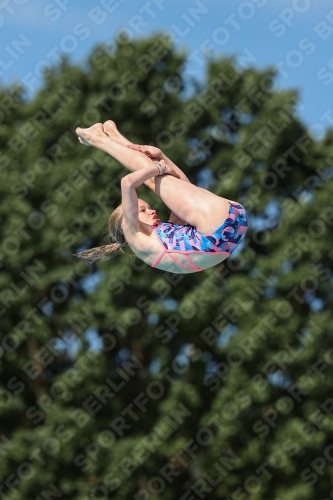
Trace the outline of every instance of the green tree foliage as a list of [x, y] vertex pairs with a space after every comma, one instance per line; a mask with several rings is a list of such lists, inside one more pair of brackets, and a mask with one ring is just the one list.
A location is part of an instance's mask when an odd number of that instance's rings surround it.
[[[186, 70], [186, 53], [177, 52], [168, 39], [158, 34], [132, 43], [119, 37], [114, 51], [102, 45], [95, 48], [84, 65], [75, 66], [66, 60], [45, 75], [43, 88], [29, 101], [22, 88], [1, 90], [1, 263], [1, 449], [1, 497], [9, 500], [63, 498], [77, 500], [113, 498], [143, 500], [200, 499], [303, 500], [332, 498], [332, 341], [331, 242], [332, 220], [332, 131], [316, 143], [296, 115], [297, 90], [278, 90], [274, 68], [260, 70], [226, 57], [208, 61], [205, 82], [196, 81]], [[79, 144], [74, 132], [77, 125], [86, 126], [113, 118], [122, 133], [135, 143], [157, 145], [195, 182], [221, 196], [238, 201], [248, 210], [250, 225], [244, 246], [225, 262], [200, 274], [172, 274], [153, 269], [132, 255], [130, 249], [109, 261], [91, 265], [71, 257], [78, 250], [107, 243], [107, 222], [110, 213], [121, 203], [120, 180], [126, 173], [122, 166], [106, 154]], [[167, 220], [168, 211], [155, 194], [142, 185], [137, 193], [159, 211], [162, 220]]]

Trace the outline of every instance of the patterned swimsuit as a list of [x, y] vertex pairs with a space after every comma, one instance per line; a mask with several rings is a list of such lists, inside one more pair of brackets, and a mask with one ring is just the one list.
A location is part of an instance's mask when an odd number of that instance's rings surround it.
[[[169, 222], [163, 222], [156, 225], [151, 225], [156, 235], [162, 246], [163, 251], [151, 266], [155, 268], [158, 263], [166, 252], [171, 258], [181, 266], [190, 270], [201, 271], [205, 270], [197, 267], [187, 254], [192, 253], [220, 253], [229, 256], [243, 240], [247, 231], [248, 219], [246, 211], [241, 204], [228, 202], [230, 205], [229, 212], [225, 221], [215, 232], [208, 235], [203, 234], [197, 231], [195, 226], [189, 225], [188, 226], [180, 225]], [[185, 256], [192, 267], [186, 266], [169, 253], [174, 252], [179, 253]]]

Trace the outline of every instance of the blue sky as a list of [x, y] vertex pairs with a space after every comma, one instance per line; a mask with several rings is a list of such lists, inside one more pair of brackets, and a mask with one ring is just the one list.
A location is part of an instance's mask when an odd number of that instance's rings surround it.
[[66, 53], [73, 62], [83, 62], [87, 55], [97, 43], [111, 42], [120, 30], [124, 30], [131, 37], [145, 37], [157, 31], [169, 31], [175, 40], [177, 48], [186, 48], [191, 59], [191, 69], [201, 79], [204, 73], [204, 52], [208, 49], [212, 55], [225, 54], [239, 56], [240, 63], [250, 57], [250, 64], [262, 69], [270, 65], [277, 66], [279, 73], [275, 86], [280, 89], [299, 88], [300, 101], [297, 112], [315, 139], [319, 139], [323, 136], [325, 129], [333, 125], [333, 6], [332, 0], [142, 0], [89, 0], [84, 2], [77, 0], [8, 0], [0, 4], [0, 30], [2, 43], [0, 49], [0, 84], [11, 85], [17, 80], [23, 81], [31, 96], [40, 84], [39, 68], [56, 62], [61, 53]]

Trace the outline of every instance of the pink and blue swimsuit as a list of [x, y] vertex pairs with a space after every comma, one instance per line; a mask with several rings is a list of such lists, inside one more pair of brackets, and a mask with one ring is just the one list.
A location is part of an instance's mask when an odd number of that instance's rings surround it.
[[[181, 266], [185, 268], [197, 271], [204, 271], [195, 265], [188, 255], [190, 253], [221, 253], [229, 256], [243, 240], [247, 231], [248, 219], [246, 211], [242, 205], [229, 202], [230, 206], [228, 215], [225, 221], [214, 233], [207, 235], [201, 233], [197, 231], [195, 226], [189, 225], [180, 225], [169, 222], [164, 222], [151, 226], [163, 248], [163, 252], [159, 256], [152, 265], [154, 268], [164, 255], [166, 253], [170, 254], [170, 257]], [[186, 266], [169, 253], [174, 252], [185, 255], [189, 263], [192, 267]]]

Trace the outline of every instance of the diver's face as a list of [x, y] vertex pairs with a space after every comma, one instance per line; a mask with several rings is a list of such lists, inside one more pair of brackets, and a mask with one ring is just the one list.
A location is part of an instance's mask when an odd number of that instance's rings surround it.
[[138, 214], [139, 220], [147, 224], [152, 225], [153, 225], [160, 222], [160, 220], [157, 215], [155, 210], [152, 209], [149, 204], [145, 202], [142, 200], [138, 200]]

